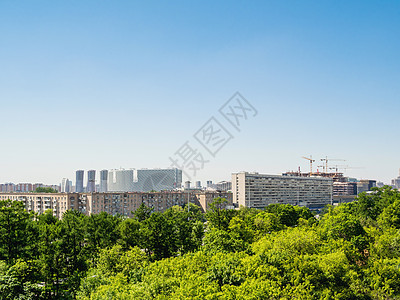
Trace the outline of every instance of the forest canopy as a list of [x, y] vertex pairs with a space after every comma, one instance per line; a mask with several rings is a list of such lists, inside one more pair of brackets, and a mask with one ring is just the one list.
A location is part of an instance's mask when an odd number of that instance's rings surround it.
[[263, 210], [243, 208], [236, 210], [221, 209], [224, 199], [217, 198], [205, 214], [195, 204], [188, 207], [173, 207], [160, 214], [143, 205], [135, 211], [133, 219], [103, 213], [87, 216], [75, 211], [67, 211], [61, 220], [56, 219], [49, 210], [43, 216], [27, 212], [20, 201], [0, 201], [0, 299], [229, 299], [400, 299], [400, 192], [389, 187], [376, 189], [372, 194], [361, 193], [354, 202], [328, 207], [316, 218], [308, 208], [281, 204], [270, 205]]

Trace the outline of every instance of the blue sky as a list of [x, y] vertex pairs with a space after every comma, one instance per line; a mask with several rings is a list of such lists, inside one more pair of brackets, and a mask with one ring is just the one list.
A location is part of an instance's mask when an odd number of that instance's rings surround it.
[[344, 164], [360, 168], [346, 171], [349, 176], [387, 181], [397, 176], [400, 167], [398, 130], [399, 126], [400, 96], [400, 3], [396, 1], [99, 1], [13, 1], [1, 0], [0, 5], [0, 98], [2, 121], [2, 154], [0, 158], [0, 181], [59, 183], [64, 176], [73, 179], [75, 169], [149, 168], [169, 166], [169, 157], [186, 141], [193, 141], [192, 135], [212, 116], [218, 117], [218, 109], [237, 90], [258, 110], [258, 115], [244, 124], [240, 133], [232, 131], [234, 138], [194, 178], [200, 180], [228, 180], [232, 172], [244, 170], [275, 174], [300, 167], [306, 172], [309, 166], [302, 156], [341, 158], [347, 160]]

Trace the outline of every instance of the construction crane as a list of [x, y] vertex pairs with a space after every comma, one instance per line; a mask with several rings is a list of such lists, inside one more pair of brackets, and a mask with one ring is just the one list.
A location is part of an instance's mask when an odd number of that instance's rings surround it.
[[[322, 168], [323, 169], [321, 170], [325, 170], [325, 166], [324, 165], [320, 165], [316, 167], [318, 168]], [[317, 173], [319, 173], [319, 169], [317, 169]], [[324, 172], [326, 171], [322, 171]]]
[[342, 170], [346, 171], [348, 169], [364, 169], [364, 167], [351, 167], [347, 165], [336, 165], [335, 167], [331, 167], [328, 169], [335, 170], [337, 174], [338, 172], [338, 170]]
[[304, 157], [301, 157], [309, 161], [310, 163], [310, 176], [312, 176], [313, 172], [313, 162], [314, 162], [316, 161], [312, 159], [312, 155], [310, 155], [310, 158], [302, 156]]
[[327, 155], [326, 157], [321, 159], [321, 161], [325, 162], [324, 171], [326, 173], [328, 173], [328, 169], [330, 169], [332, 168], [328, 168], [328, 161], [347, 161], [343, 159], [328, 159]]

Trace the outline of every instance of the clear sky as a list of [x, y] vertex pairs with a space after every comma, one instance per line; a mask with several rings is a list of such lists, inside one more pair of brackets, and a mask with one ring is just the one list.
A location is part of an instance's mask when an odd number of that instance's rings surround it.
[[233, 137], [204, 167], [194, 179], [200, 180], [230, 180], [230, 173], [244, 170], [275, 174], [301, 167], [306, 172], [310, 166], [301, 156], [325, 157], [347, 159], [343, 164], [358, 168], [347, 171], [347, 175], [367, 179], [375, 179], [387, 182], [398, 175], [400, 164], [399, 148], [400, 76], [400, 1], [70, 1], [24, 1], [0, 0], [0, 93], [1, 125], [0, 182], [38, 182], [57, 184], [64, 176], [74, 180], [75, 169], [152, 168], [170, 166], [169, 158], [187, 141], [202, 151], [193, 136], [212, 115], [223, 122], [218, 110], [237, 90], [258, 110], [258, 115], [246, 121], [238, 133], [227, 126]]

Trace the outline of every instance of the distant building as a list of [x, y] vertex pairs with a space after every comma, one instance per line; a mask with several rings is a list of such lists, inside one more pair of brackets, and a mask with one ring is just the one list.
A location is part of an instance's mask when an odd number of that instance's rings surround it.
[[228, 181], [221, 181], [221, 182], [214, 184], [211, 183], [208, 185], [208, 189], [212, 189], [220, 191], [228, 191], [232, 190], [232, 182]]
[[193, 191], [173, 191], [151, 192], [140, 192], [118, 193], [113, 193], [109, 192], [105, 193], [92, 193], [82, 194], [81, 197], [86, 205], [88, 214], [96, 214], [104, 211], [110, 214], [114, 215], [118, 214], [126, 216], [131, 216], [133, 212], [143, 204], [153, 209], [154, 212], [162, 212], [174, 206], [185, 206], [188, 202], [199, 206], [205, 212], [208, 208], [210, 203], [217, 197], [225, 198], [227, 201], [224, 208], [229, 209], [233, 209], [232, 198], [232, 193], [196, 191], [192, 190]]
[[82, 193], [84, 190], [83, 186], [84, 170], [77, 170], [76, 173], [75, 190], [76, 193]]
[[255, 173], [240, 172], [242, 173], [232, 173], [232, 181], [233, 203], [238, 206], [263, 209], [270, 204], [289, 204], [303, 206], [313, 209], [321, 209], [326, 205], [332, 203], [333, 183], [332, 178], [314, 177], [306, 177], [270, 175]]
[[33, 190], [33, 185], [30, 183], [20, 183], [16, 185], [15, 186], [14, 191], [19, 192], [32, 192]]
[[333, 196], [346, 196], [357, 195], [357, 183], [353, 182], [333, 182]]
[[15, 190], [15, 184], [11, 183], [3, 183], [5, 184], [1, 184], [0, 187], [1, 192], [9, 193], [10, 192], [14, 192]]
[[376, 185], [376, 187], [381, 188], [385, 186], [386, 185], [382, 182], [377, 182]]
[[99, 192], [107, 192], [108, 190], [108, 183], [107, 185], [108, 177], [108, 170], [101, 170], [100, 173], [100, 179]]
[[68, 178], [64, 178], [62, 179], [61, 188], [61, 192], [64, 193], [68, 193], [72, 192], [72, 183]]
[[184, 189], [186, 190], [190, 190], [191, 186], [191, 182], [189, 181], [185, 181], [185, 184]]
[[41, 187], [45, 187], [46, 186], [42, 183], [36, 183], [34, 184], [33, 185], [33, 190], [34, 192], [37, 188]]
[[392, 186], [397, 189], [400, 189], [400, 176], [399, 178], [393, 179], [392, 182]]
[[0, 200], [5, 200], [9, 199], [15, 201], [20, 201], [24, 203], [25, 209], [29, 212], [33, 211], [39, 214], [42, 214], [48, 210], [52, 210], [54, 217], [61, 218], [64, 212], [71, 209], [78, 210], [86, 215], [86, 204], [80, 200], [79, 194], [73, 193], [29, 193], [18, 193], [0, 193]]
[[196, 181], [196, 189], [201, 189], [202, 188], [201, 181]]
[[152, 192], [122, 192], [92, 193], [18, 193], [14, 192], [8, 193], [0, 193], [0, 200], [10, 200], [23, 202], [27, 211], [32, 211], [42, 215], [47, 210], [52, 210], [54, 216], [61, 218], [64, 212], [68, 210], [76, 210], [87, 215], [105, 212], [114, 215], [132, 216], [132, 213], [143, 204], [152, 208], [154, 212], [163, 212], [169, 208], [176, 206], [184, 207], [188, 202], [197, 205], [205, 212], [208, 208], [210, 203], [217, 197], [225, 198], [227, 201], [223, 208], [229, 209], [233, 208], [232, 201], [232, 193], [218, 192], [192, 191], [174, 191]]
[[[126, 170], [123, 169], [119, 170], [108, 170], [108, 176], [107, 185], [106, 187], [104, 179], [100, 183], [103, 192], [105, 187], [106, 191], [115, 192], [123, 191], [124, 192], [143, 192], [156, 191], [173, 190], [182, 187], [182, 170], [173, 168], [171, 169], [142, 169], [136, 170], [132, 169]], [[106, 177], [107, 171], [103, 170], [102, 178]]]
[[364, 192], [372, 191], [370, 190], [374, 187], [376, 187], [376, 181], [374, 180], [359, 180], [361, 181], [357, 182], [357, 194]]
[[111, 192], [133, 192], [134, 190], [134, 170], [132, 169], [127, 170], [123, 169], [119, 169], [117, 170], [109, 170], [108, 173], [108, 191]]
[[397, 189], [400, 189], [400, 169], [399, 171], [399, 176], [396, 178], [392, 180], [392, 186]]
[[136, 178], [137, 180], [134, 185], [134, 190], [141, 192], [155, 191], [172, 190], [177, 188], [181, 188], [182, 184], [182, 170], [175, 168], [171, 168], [169, 169], [138, 169], [136, 172]]
[[90, 193], [91, 192], [95, 192], [96, 190], [96, 186], [95, 181], [96, 171], [94, 170], [90, 170], [86, 173], [88, 174], [87, 179], [88, 179], [86, 188], [86, 192]]

